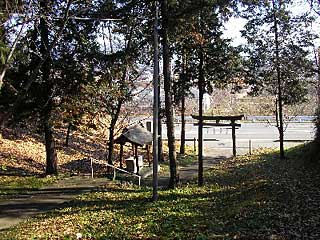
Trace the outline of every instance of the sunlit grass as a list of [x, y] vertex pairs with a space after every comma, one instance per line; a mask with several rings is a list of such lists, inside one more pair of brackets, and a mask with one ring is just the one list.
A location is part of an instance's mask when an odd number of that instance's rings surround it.
[[159, 190], [159, 200], [151, 203], [152, 190], [147, 188], [137, 188], [133, 186], [111, 186], [99, 192], [89, 193], [80, 196], [63, 208], [41, 215], [10, 230], [0, 234], [0, 239], [76, 239], [76, 233], [81, 234], [83, 239], [304, 239], [319, 239], [320, 233], [318, 225], [320, 219], [318, 211], [319, 207], [319, 188], [320, 176], [309, 169], [304, 168], [302, 164], [295, 164], [300, 158], [303, 148], [299, 147], [288, 152], [289, 159], [285, 161], [279, 161], [277, 153], [272, 150], [266, 149], [252, 156], [248, 155], [223, 161], [205, 174], [205, 187], [190, 185], [182, 186], [174, 190]]
[[56, 182], [58, 178], [54, 176], [43, 177], [33, 176], [24, 176], [26, 177], [18, 176], [0, 176], [0, 195], [4, 195], [15, 194], [24, 193], [27, 191], [40, 189], [40, 188], [53, 183], [54, 182]]

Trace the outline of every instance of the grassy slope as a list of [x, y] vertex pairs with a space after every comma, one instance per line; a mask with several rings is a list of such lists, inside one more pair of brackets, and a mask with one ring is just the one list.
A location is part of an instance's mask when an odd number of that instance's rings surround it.
[[[43, 136], [36, 133], [34, 129], [11, 129], [2, 129], [3, 132], [0, 133], [0, 200], [5, 195], [19, 193], [25, 189], [36, 189], [49, 184], [57, 180], [57, 177], [43, 178], [45, 171], [45, 147], [43, 143]], [[74, 173], [91, 174], [90, 163], [87, 157], [89, 156], [100, 159], [104, 162], [105, 156], [105, 144], [104, 139], [97, 133], [74, 131], [70, 137], [70, 143], [68, 148], [64, 146], [65, 137], [66, 133], [66, 129], [56, 129], [56, 147], [58, 158], [58, 169], [60, 174], [67, 175]], [[95, 175], [105, 174], [105, 166], [96, 162], [94, 163]]]
[[281, 162], [277, 159], [275, 153], [270, 151], [264, 151], [252, 156], [245, 156], [223, 162], [206, 174], [206, 187], [200, 188], [194, 185], [182, 186], [174, 190], [160, 192], [159, 202], [153, 203], [148, 201], [151, 195], [150, 189], [138, 189], [130, 187], [114, 187], [101, 192], [92, 193], [83, 195], [63, 208], [37, 217], [6, 232], [0, 233], [0, 239], [76, 239], [76, 234], [81, 233], [84, 239], [232, 239], [320, 239], [319, 216], [320, 194], [319, 190], [320, 178], [318, 169], [303, 168], [301, 158], [304, 154], [301, 148], [288, 151], [289, 160]]

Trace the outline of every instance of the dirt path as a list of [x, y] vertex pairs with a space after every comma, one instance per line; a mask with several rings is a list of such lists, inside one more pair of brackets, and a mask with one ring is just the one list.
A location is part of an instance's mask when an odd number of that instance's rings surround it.
[[[225, 150], [213, 149], [205, 149], [204, 155], [203, 158], [203, 168], [204, 172], [211, 168], [214, 165], [221, 161], [225, 160], [227, 158], [231, 157], [231, 153], [226, 153]], [[187, 166], [179, 167], [178, 171], [180, 184], [184, 184], [193, 182], [193, 183], [197, 182], [198, 170], [198, 164], [197, 162]], [[167, 175], [160, 174], [158, 178], [158, 185], [163, 188], [167, 187], [169, 182], [169, 176]], [[152, 186], [152, 176], [150, 176], [145, 179], [142, 180], [142, 185], [148, 186]]]
[[[29, 191], [23, 194], [7, 196], [7, 199], [2, 198], [0, 202], [0, 231], [11, 227], [15, 225], [29, 217], [36, 215], [55, 208], [63, 207], [63, 204], [71, 200], [80, 194], [92, 191], [95, 191], [106, 185], [112, 184], [112, 182], [106, 178], [98, 178], [92, 179], [89, 177], [81, 177], [77, 176], [64, 179], [50, 186], [48, 186], [39, 190]], [[198, 164], [195, 163], [188, 166], [180, 167], [178, 171], [180, 183], [184, 184], [190, 182], [197, 182]], [[224, 152], [219, 152], [215, 150], [210, 151], [206, 150], [204, 157], [204, 171], [206, 171], [214, 165], [230, 156]], [[159, 179], [159, 186], [164, 187], [168, 186], [169, 178], [168, 174], [164, 176], [160, 174]], [[151, 186], [152, 182], [152, 175], [142, 180], [142, 185]]]
[[30, 191], [25, 193], [7, 197], [7, 199], [3, 199], [0, 203], [0, 231], [6, 229], [15, 225], [29, 217], [39, 214], [52, 209], [61, 207], [65, 203], [71, 200], [78, 195], [84, 193], [97, 190], [102, 187], [112, 182], [106, 178], [100, 178], [92, 179], [88, 177], [71, 177], [62, 180], [50, 186], [38, 190]]

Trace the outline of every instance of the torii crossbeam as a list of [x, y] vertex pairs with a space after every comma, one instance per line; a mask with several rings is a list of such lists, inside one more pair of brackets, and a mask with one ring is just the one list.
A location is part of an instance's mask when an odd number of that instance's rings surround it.
[[[233, 151], [233, 156], [236, 156], [236, 135], [235, 133], [236, 127], [241, 127], [241, 124], [236, 123], [237, 120], [243, 120], [241, 119], [245, 116], [243, 115], [238, 115], [234, 116], [202, 116], [202, 126], [220, 126], [225, 127], [229, 126], [232, 127], [232, 131]], [[192, 115], [192, 118], [200, 121], [200, 117], [196, 115]], [[220, 121], [230, 121], [230, 123], [220, 123]], [[199, 123], [195, 123], [195, 125], [199, 125]], [[212, 121], [210, 122], [203, 122], [205, 121]], [[211, 122], [214, 121], [216, 122]]]

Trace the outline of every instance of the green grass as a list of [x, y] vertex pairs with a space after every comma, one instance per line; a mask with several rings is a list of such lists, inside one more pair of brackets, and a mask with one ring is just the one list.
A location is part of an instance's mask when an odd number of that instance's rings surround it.
[[197, 156], [194, 154], [187, 154], [185, 155], [178, 155], [177, 160], [178, 167], [179, 166], [187, 166], [193, 163], [196, 163], [197, 161]]
[[305, 148], [299, 147], [287, 151], [288, 159], [282, 162], [278, 158], [278, 153], [271, 150], [264, 150], [252, 156], [244, 156], [227, 160], [218, 164], [211, 170], [205, 174], [206, 187], [200, 187], [193, 185], [182, 186], [174, 190], [159, 191], [159, 202], [149, 202], [152, 192], [149, 188], [124, 187], [118, 186], [107, 188], [103, 191], [85, 194], [60, 209], [39, 216], [21, 224], [14, 228], [0, 234], [0, 239], [76, 239], [76, 234], [81, 233], [83, 239], [252, 239], [320, 239], [320, 230], [319, 226], [320, 218], [320, 182], [319, 169], [306, 167], [303, 159]]
[[0, 176], [0, 196], [3, 195], [21, 194], [31, 190], [35, 190], [39, 189], [56, 181], [57, 177], [53, 176], [49, 177], [43, 177], [45, 178], [34, 176]]
[[[197, 162], [197, 155], [193, 148], [193, 146], [190, 146], [186, 145], [185, 148], [185, 153], [186, 154], [182, 155], [178, 153], [177, 156], [177, 162], [178, 166], [187, 166], [189, 165]], [[180, 149], [180, 145], [177, 145], [176, 148], [178, 150]]]

